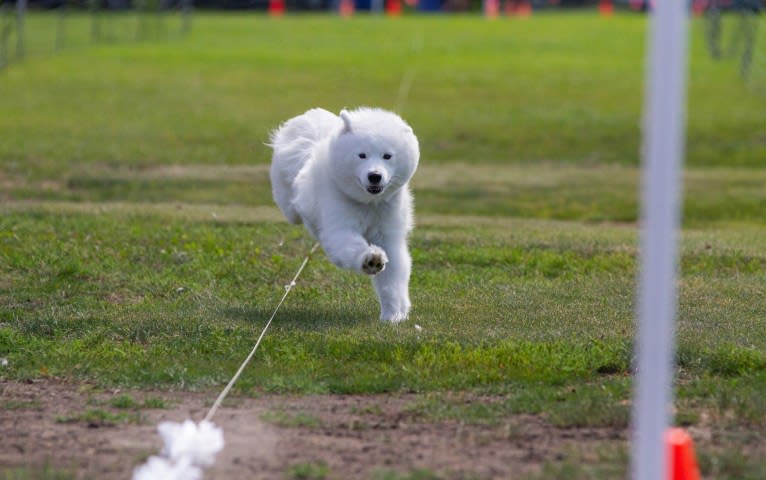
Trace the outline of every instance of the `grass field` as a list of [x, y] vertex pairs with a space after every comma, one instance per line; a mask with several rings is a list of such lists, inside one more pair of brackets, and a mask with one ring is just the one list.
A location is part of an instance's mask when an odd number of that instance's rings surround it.
[[[629, 422], [636, 266], [641, 107], [646, 18], [622, 14], [608, 20], [589, 14], [542, 14], [525, 21], [488, 22], [476, 17], [407, 17], [396, 20], [304, 16], [275, 20], [249, 15], [196, 14], [191, 35], [158, 42], [120, 42], [90, 46], [83, 36], [55, 55], [44, 53], [56, 17], [36, 14], [28, 19], [33, 54], [0, 73], [0, 356], [9, 362], [0, 369], [0, 380], [56, 379], [108, 388], [218, 391], [245, 357], [312, 242], [302, 230], [284, 223], [272, 203], [268, 178], [268, 133], [280, 122], [315, 105], [333, 110], [363, 104], [400, 109], [421, 140], [422, 161], [413, 185], [418, 225], [413, 235], [412, 320], [394, 327], [377, 322], [377, 302], [366, 278], [337, 270], [321, 255], [315, 255], [236, 389], [241, 395], [416, 392], [420, 398], [410, 410], [427, 421], [497, 422], [519, 413], [536, 414], [557, 426], [625, 428]], [[678, 333], [676, 419], [710, 436], [700, 449], [703, 472], [708, 478], [765, 478], [766, 467], [766, 207], [766, 98], [741, 84], [733, 65], [713, 62], [705, 53], [701, 23], [691, 24], [690, 84]], [[608, 478], [625, 469], [625, 455], [574, 455], [543, 467], [542, 478]], [[87, 18], [70, 17], [70, 32], [87, 32]], [[477, 396], [471, 403], [453, 401], [455, 391]]]

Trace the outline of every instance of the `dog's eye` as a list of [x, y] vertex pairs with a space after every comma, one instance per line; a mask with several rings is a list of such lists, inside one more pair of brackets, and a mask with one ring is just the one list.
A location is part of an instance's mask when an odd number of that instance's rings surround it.
[[358, 156], [360, 159], [364, 159], [366, 158], [366, 154], [364, 153], [359, 153]]
[[385, 160], [391, 159], [392, 155], [388, 153], [387, 153], [383, 155], [383, 159], [387, 159]]

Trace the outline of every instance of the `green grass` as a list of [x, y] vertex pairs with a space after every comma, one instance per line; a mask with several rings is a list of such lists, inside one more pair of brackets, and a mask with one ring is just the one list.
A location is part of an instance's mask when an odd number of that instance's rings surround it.
[[148, 397], [141, 401], [137, 400], [131, 396], [126, 394], [122, 394], [112, 398], [108, 402], [109, 405], [114, 408], [124, 410], [153, 409], [165, 409], [169, 408], [168, 402], [159, 397]]
[[77, 478], [74, 469], [58, 469], [46, 464], [41, 466], [27, 467], [23, 467], [5, 470], [0, 472], [0, 478], [3, 480], [73, 480]]
[[[469, 17], [407, 17], [392, 21], [360, 16], [349, 21], [305, 15], [276, 22], [254, 15], [197, 14], [192, 35], [155, 42], [121, 41], [91, 46], [86, 40], [87, 18], [71, 16], [72, 43], [56, 55], [44, 53], [55, 16], [31, 14], [32, 56], [0, 72], [2, 99], [0, 125], [0, 357], [7, 358], [0, 380], [54, 378], [114, 388], [220, 389], [244, 359], [312, 242], [300, 228], [285, 225], [271, 200], [268, 181], [268, 132], [288, 117], [314, 106], [395, 105], [402, 76], [413, 71], [413, 85], [401, 111], [421, 139], [422, 163], [413, 183], [419, 224], [413, 235], [412, 320], [396, 327], [377, 322], [378, 307], [368, 279], [335, 269], [320, 253], [312, 259], [236, 389], [240, 394], [420, 392], [408, 413], [421, 420], [495, 424], [516, 413], [536, 413], [559, 427], [624, 427], [628, 424], [638, 249], [639, 132], [646, 22], [642, 15], [620, 15], [607, 21], [590, 14], [540, 14], [525, 22], [491, 22]], [[706, 57], [700, 22], [693, 22], [678, 331], [677, 420], [721, 433], [711, 449], [702, 451], [703, 471], [721, 478], [756, 475], [765, 468], [757, 450], [737, 448], [753, 440], [733, 433], [763, 428], [766, 412], [766, 305], [763, 300], [766, 281], [766, 98], [739, 82], [735, 68]], [[610, 454], [548, 465], [541, 478], [614, 478], [614, 469], [624, 469], [624, 454]], [[141, 409], [166, 406], [124, 395], [65, 420], [117, 422]], [[272, 420], [301, 427], [308, 421], [286, 412]]]
[[[498, 223], [491, 227], [466, 221], [464, 227], [431, 227], [427, 218], [413, 237], [413, 256], [418, 267], [413, 274], [414, 320], [423, 330], [412, 329], [412, 322], [395, 327], [378, 323], [376, 301], [365, 278], [338, 271], [320, 255], [313, 260], [262, 349], [260, 359], [240, 385], [255, 385], [277, 391], [384, 391], [404, 389], [461, 388], [509, 379], [563, 381], [628, 370], [633, 326], [634, 231], [626, 227], [514, 221], [511, 236]], [[134, 386], [220, 383], [256, 337], [311, 242], [299, 230], [282, 224], [169, 221], [158, 217], [67, 215], [28, 212], [7, 214], [0, 221], [5, 279], [15, 287], [3, 290], [2, 339], [14, 375], [70, 375]], [[764, 370], [766, 337], [757, 327], [762, 309], [758, 300], [764, 260], [760, 242], [743, 251], [732, 250], [738, 235], [707, 231], [690, 231], [682, 260], [688, 271], [681, 284], [680, 360], [689, 371], [741, 375]], [[28, 342], [30, 349], [10, 348]], [[738, 315], [730, 315], [733, 302]]]
[[620, 401], [629, 396], [629, 381], [625, 378], [606, 378], [595, 384], [575, 384], [560, 386], [553, 386], [543, 383], [523, 385], [515, 385], [504, 394], [500, 402], [495, 396], [479, 396], [462, 393], [430, 393], [407, 407], [407, 412], [416, 418], [433, 421], [450, 420], [468, 424], [498, 425], [509, 416], [518, 413], [531, 413], [544, 415], [551, 424], [564, 428], [579, 427], [606, 427], [623, 428], [629, 425], [629, 412], [627, 406]]
[[426, 469], [417, 469], [411, 472], [404, 473], [392, 470], [380, 470], [373, 475], [373, 480], [438, 480], [444, 477], [442, 477], [430, 470]]
[[302, 462], [290, 466], [286, 474], [286, 478], [293, 480], [322, 480], [327, 478], [330, 473], [329, 467], [323, 462]]
[[628, 455], [625, 447], [603, 446], [594, 451], [586, 452], [575, 451], [569, 454], [565, 461], [558, 463], [548, 463], [544, 465], [540, 473], [524, 477], [530, 480], [554, 480], [564, 478], [576, 480], [586, 480], [596, 478], [620, 478], [624, 476], [628, 465]]
[[314, 416], [301, 412], [293, 414], [283, 410], [277, 409], [266, 412], [260, 416], [261, 420], [277, 425], [281, 427], [292, 428], [300, 427], [307, 428], [317, 428], [322, 426], [322, 420]]
[[139, 412], [130, 413], [120, 412], [116, 413], [111, 411], [98, 408], [90, 408], [81, 412], [72, 414], [58, 416], [55, 422], [62, 423], [86, 423], [89, 427], [112, 426], [119, 424], [128, 423], [141, 424], [143, 421]]
[[39, 401], [31, 400], [3, 400], [0, 404], [0, 410], [42, 410], [42, 405]]

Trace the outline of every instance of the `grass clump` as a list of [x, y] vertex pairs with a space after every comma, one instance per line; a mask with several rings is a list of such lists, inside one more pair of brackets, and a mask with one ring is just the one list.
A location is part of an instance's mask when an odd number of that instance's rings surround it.
[[0, 410], [40, 410], [43, 408], [41, 403], [36, 400], [17, 400], [5, 400], [0, 403]]
[[273, 410], [263, 413], [260, 417], [263, 421], [274, 424], [281, 427], [292, 428], [316, 428], [320, 427], [324, 424], [321, 419], [312, 415], [306, 413], [300, 412], [294, 414], [283, 410]]
[[373, 477], [374, 480], [439, 480], [445, 477], [443, 477], [429, 469], [416, 469], [410, 472], [402, 472], [391, 470], [381, 470], [375, 473]]
[[147, 397], [142, 400], [137, 400], [130, 395], [122, 394], [111, 398], [107, 401], [110, 407], [122, 410], [159, 409], [166, 409], [170, 407], [167, 401], [160, 397], [153, 396]]
[[78, 477], [72, 469], [64, 468], [58, 468], [47, 463], [40, 466], [28, 466], [9, 469], [0, 472], [0, 478], [3, 480], [74, 480]]
[[128, 423], [139, 424], [143, 421], [140, 413], [136, 412], [132, 413], [120, 412], [115, 413], [101, 408], [91, 408], [82, 412], [66, 415], [59, 416], [55, 419], [57, 423], [84, 423], [91, 427], [113, 426], [124, 423]]
[[288, 468], [287, 474], [287, 478], [294, 480], [322, 480], [328, 478], [331, 472], [329, 468], [325, 463], [320, 461], [321, 462], [303, 462], [292, 465]]

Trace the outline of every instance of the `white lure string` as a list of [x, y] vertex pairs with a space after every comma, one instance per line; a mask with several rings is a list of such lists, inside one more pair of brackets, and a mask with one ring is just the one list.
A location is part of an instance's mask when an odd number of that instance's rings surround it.
[[212, 466], [215, 456], [224, 446], [223, 433], [222, 429], [213, 424], [211, 419], [256, 352], [266, 332], [289, 293], [296, 284], [298, 278], [307, 264], [311, 256], [320, 245], [315, 244], [305, 258], [291, 282], [285, 286], [285, 292], [270, 318], [264, 327], [252, 350], [216, 400], [203, 420], [198, 424], [188, 419], [182, 423], [164, 422], [157, 427], [165, 445], [160, 455], [150, 457], [147, 462], [134, 470], [132, 480], [201, 480], [203, 468]]
[[252, 350], [243, 362], [235, 374], [218, 397], [208, 412], [203, 421], [210, 421], [233, 386], [241, 375], [245, 368], [256, 352], [266, 332], [276, 315], [279, 309], [292, 289], [296, 285], [296, 281], [302, 272], [309, 260], [311, 256], [319, 246], [318, 242], [312, 248], [309, 253], [304, 259], [300, 267], [291, 282], [285, 286], [285, 292], [270, 318], [264, 327]]

